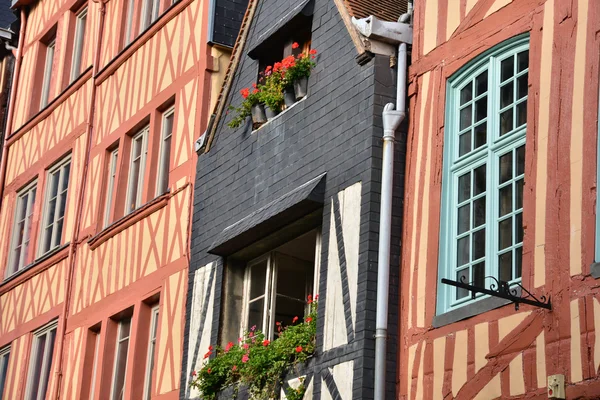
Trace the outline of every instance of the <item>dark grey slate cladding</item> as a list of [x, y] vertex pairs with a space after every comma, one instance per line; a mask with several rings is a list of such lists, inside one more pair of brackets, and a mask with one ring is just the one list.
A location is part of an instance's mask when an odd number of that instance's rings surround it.
[[243, 17], [245, 13], [248, 4], [248, 0], [213, 0], [214, 7], [213, 11], [214, 13], [213, 18], [211, 42], [229, 47], [233, 47], [239, 31]]
[[[360, 181], [362, 188], [358, 286], [354, 340], [347, 345], [323, 353], [319, 347], [314, 366], [315, 399], [320, 398], [322, 378], [331, 384], [328, 368], [345, 361], [354, 360], [353, 399], [373, 399], [374, 344], [377, 274], [377, 259], [381, 178], [382, 130], [381, 112], [386, 103], [395, 101], [395, 70], [389, 68], [389, 58], [378, 56], [361, 67], [356, 61], [357, 53], [333, 1], [315, 0], [312, 28], [312, 47], [319, 51], [318, 64], [310, 79], [308, 97], [253, 134], [249, 123], [235, 130], [226, 127], [229, 116], [220, 121], [210, 153], [199, 156], [196, 173], [189, 284], [193, 285], [195, 271], [213, 260], [218, 262], [212, 342], [217, 342], [223, 274], [223, 259], [206, 253], [216, 236], [225, 228], [319, 175], [325, 173], [325, 205], [323, 209], [320, 302], [325, 305], [328, 249], [332, 199], [338, 192]], [[388, 347], [387, 398], [395, 398], [395, 382], [397, 367], [399, 262], [405, 151], [405, 134], [397, 133], [390, 287], [390, 310]], [[285, 15], [296, 3], [292, 0], [261, 0], [249, 31], [249, 38], [233, 82], [228, 102], [236, 106], [241, 102], [240, 90], [251, 85], [257, 77], [258, 63], [244, 54], [256, 45], [259, 37]], [[188, 332], [190, 305], [193, 289], [190, 285], [188, 295], [183, 372], [188, 364], [188, 336], [198, 332]], [[320, 307], [317, 342], [323, 344], [324, 309]], [[182, 375], [182, 389], [185, 388], [186, 377]], [[181, 397], [185, 398], [186, 390], [181, 390]]]

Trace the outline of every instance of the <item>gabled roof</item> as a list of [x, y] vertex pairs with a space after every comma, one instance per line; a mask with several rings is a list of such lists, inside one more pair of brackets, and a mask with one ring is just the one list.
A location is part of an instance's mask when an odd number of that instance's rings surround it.
[[[359, 18], [374, 15], [383, 20], [397, 21], [401, 14], [407, 11], [407, 0], [333, 0], [338, 10], [346, 28], [357, 50], [357, 59], [370, 59], [369, 53], [351, 20], [353, 16]], [[224, 114], [227, 100], [232, 84], [234, 75], [238, 67], [248, 39], [248, 32], [256, 11], [259, 0], [249, 0], [247, 9], [243, 19], [237, 39], [233, 48], [232, 54], [220, 92], [206, 132], [204, 153], [209, 151], [220, 121]]]

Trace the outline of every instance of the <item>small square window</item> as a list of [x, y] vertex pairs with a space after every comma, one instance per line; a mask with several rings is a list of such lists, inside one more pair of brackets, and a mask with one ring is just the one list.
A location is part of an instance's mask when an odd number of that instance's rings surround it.
[[58, 247], [62, 241], [63, 228], [70, 174], [71, 162], [71, 158], [69, 155], [49, 170], [47, 174], [43, 215], [40, 241], [38, 255], [41, 256]]
[[33, 340], [26, 386], [25, 400], [45, 400], [50, 376], [57, 326], [57, 322], [54, 322], [39, 330], [33, 334]]

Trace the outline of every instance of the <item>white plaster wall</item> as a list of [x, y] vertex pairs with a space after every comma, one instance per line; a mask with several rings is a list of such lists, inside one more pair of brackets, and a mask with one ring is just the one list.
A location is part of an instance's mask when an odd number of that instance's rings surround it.
[[199, 392], [194, 389], [189, 389], [189, 383], [191, 372], [201, 368], [203, 361], [203, 355], [207, 352], [210, 345], [210, 339], [212, 327], [213, 313], [214, 290], [216, 279], [216, 273], [213, 279], [213, 283], [208, 301], [206, 316], [200, 338], [200, 345], [198, 353], [198, 359], [194, 366], [192, 364], [200, 327], [206, 294], [209, 289], [209, 284], [211, 272], [215, 266], [213, 262], [199, 269], [195, 273], [192, 302], [190, 312], [190, 332], [186, 372], [187, 380], [186, 390], [190, 390], [188, 398], [195, 398], [199, 397]]
[[[342, 284], [342, 279], [338, 247], [338, 236], [336, 231], [334, 206], [332, 201], [329, 236], [327, 268], [327, 279], [325, 313], [324, 342], [324, 351], [343, 345], [348, 343]], [[362, 184], [359, 182], [338, 193], [337, 198], [339, 202], [348, 282], [352, 320], [353, 327], [356, 320], [355, 314], [358, 270], [358, 258], [360, 226], [360, 209]]]
[[[341, 400], [352, 400], [353, 380], [353, 361], [349, 361], [337, 365], [333, 367], [332, 372], [333, 377], [340, 396]], [[321, 400], [334, 400], [324, 380], [322, 378], [321, 387]]]

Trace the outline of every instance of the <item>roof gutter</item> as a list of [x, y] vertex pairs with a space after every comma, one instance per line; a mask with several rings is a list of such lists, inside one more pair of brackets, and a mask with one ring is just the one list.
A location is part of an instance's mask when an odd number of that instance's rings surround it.
[[412, 25], [405, 23], [411, 19], [413, 3], [409, 3], [408, 13], [400, 17], [400, 22], [392, 22], [382, 21], [373, 16], [358, 20], [353, 17], [353, 23], [361, 34], [371, 42], [375, 43], [382, 42], [388, 45], [398, 45], [397, 81], [396, 110], [393, 103], [387, 103], [382, 114], [384, 131], [383, 138], [382, 181], [380, 211], [380, 221], [378, 259], [377, 299], [376, 320], [375, 347], [374, 400], [385, 400], [387, 341], [389, 294], [389, 280], [393, 190], [394, 156], [395, 132], [406, 117], [406, 82], [407, 60], [407, 46], [412, 43]]

